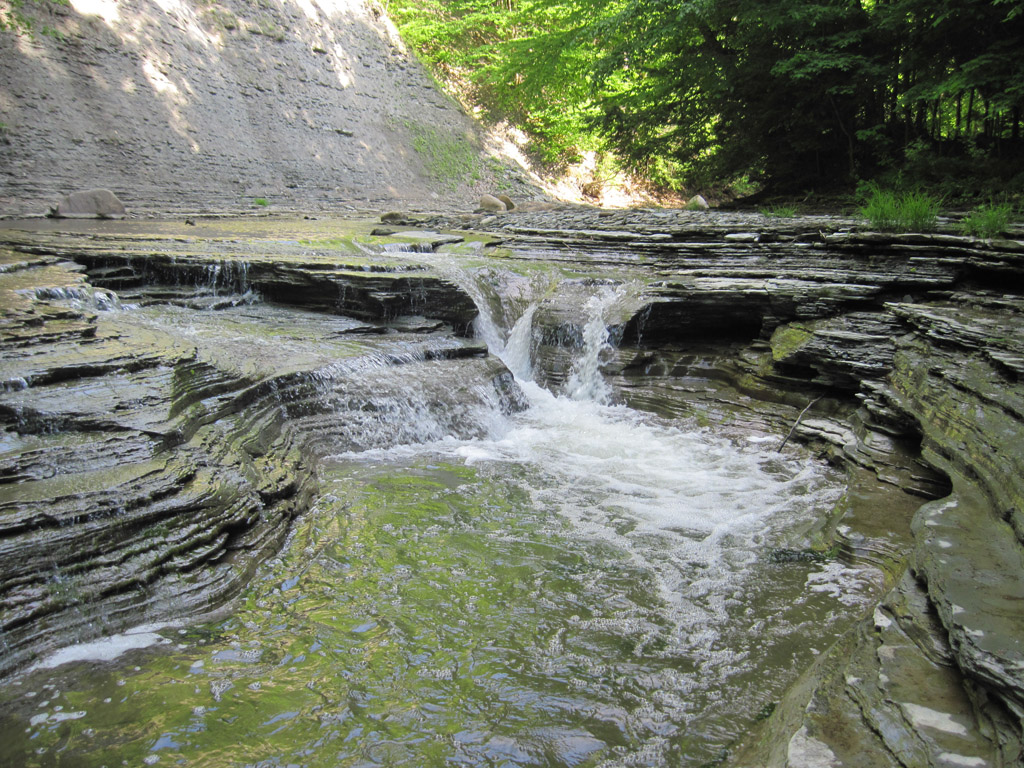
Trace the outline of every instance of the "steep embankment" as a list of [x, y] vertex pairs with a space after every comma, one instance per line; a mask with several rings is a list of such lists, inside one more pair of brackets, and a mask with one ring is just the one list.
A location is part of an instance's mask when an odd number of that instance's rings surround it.
[[293, 209], [338, 209], [347, 206], [382, 207], [399, 203], [414, 207], [465, 207], [482, 192], [502, 187], [515, 194], [519, 179], [482, 155], [473, 122], [435, 88], [425, 71], [404, 47], [377, 4], [355, 0], [285, 0], [279, 4], [225, 0], [224, 3], [74, 0], [67, 6], [48, 3], [31, 7], [37, 29], [52, 28], [58, 35], [0, 33], [0, 214], [41, 214], [63, 194], [88, 187], [110, 187], [137, 213], [253, 209], [254, 200]]

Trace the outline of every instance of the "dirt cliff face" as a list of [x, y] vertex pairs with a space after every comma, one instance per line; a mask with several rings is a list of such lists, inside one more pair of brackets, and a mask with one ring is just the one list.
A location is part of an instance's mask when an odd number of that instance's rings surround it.
[[42, 213], [66, 192], [104, 186], [116, 192], [134, 213], [233, 211], [269, 207], [316, 210], [403, 205], [422, 208], [471, 207], [482, 191], [514, 187], [499, 165], [481, 155], [473, 123], [450, 99], [439, 93], [420, 64], [406, 51], [380, 7], [357, 0], [217, 0], [72, 0], [68, 7], [48, 3], [28, 8], [37, 31], [49, 26], [56, 34], [0, 32], [0, 213], [11, 215]]

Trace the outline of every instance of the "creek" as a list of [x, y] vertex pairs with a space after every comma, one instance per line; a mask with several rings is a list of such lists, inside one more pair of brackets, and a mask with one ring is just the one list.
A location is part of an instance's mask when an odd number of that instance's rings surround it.
[[782, 435], [751, 429], [723, 430], [631, 407], [603, 370], [616, 355], [616, 329], [641, 306], [628, 279], [519, 275], [479, 256], [472, 267], [449, 256], [423, 254], [473, 298], [479, 312], [474, 333], [515, 377], [511, 400], [499, 396], [474, 361], [438, 353], [456, 344], [445, 331], [380, 337], [373, 353], [353, 359], [348, 320], [261, 303], [251, 292], [220, 297], [219, 312], [157, 304], [101, 307], [102, 322], [231, 350], [267, 349], [262, 367], [303, 361], [322, 412], [339, 402], [338, 380], [359, 380], [360, 407], [340, 408], [315, 453], [316, 490], [309, 508], [295, 519], [283, 548], [262, 566], [229, 610], [202, 620], [145, 625], [46, 656], [0, 690], [0, 764], [49, 766], [185, 765], [190, 766], [706, 766], [718, 764], [755, 724], [767, 716], [796, 677], [873, 605], [884, 587], [880, 571], [802, 552], [810, 531], [820, 528], [843, 498], [846, 478], [798, 447], [777, 451]]

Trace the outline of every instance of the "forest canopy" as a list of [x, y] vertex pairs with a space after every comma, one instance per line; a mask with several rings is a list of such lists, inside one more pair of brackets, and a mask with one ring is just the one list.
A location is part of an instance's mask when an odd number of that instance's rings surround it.
[[405, 37], [442, 80], [454, 85], [491, 120], [507, 120], [527, 130], [545, 161], [571, 161], [584, 150], [602, 150], [661, 187], [676, 188], [746, 177], [769, 190], [790, 192], [848, 187], [857, 181], [905, 175], [916, 183], [969, 185], [966, 195], [1024, 189], [1024, 142], [1020, 133], [1024, 107], [1024, 0], [537, 0], [391, 0], [389, 10]]

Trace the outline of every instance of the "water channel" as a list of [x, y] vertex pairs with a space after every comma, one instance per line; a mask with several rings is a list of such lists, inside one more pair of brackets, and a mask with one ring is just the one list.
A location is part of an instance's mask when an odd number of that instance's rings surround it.
[[[317, 468], [318, 494], [276, 555], [226, 613], [208, 620], [139, 627], [114, 637], [65, 649], [9, 682], [0, 693], [0, 764], [47, 766], [712, 766], [775, 706], [787, 686], [878, 596], [879, 573], [826, 558], [772, 558], [829, 513], [845, 491], [843, 476], [797, 449], [779, 453], [779, 434], [718, 434], [714, 429], [631, 409], [604, 376], [601, 365], [615, 353], [612, 327], [633, 301], [628, 282], [513, 279], [516, 295], [495, 295], [495, 286], [511, 283], [491, 268], [456, 275], [481, 310], [475, 333], [517, 378], [520, 408], [511, 411], [483, 386], [467, 405], [452, 411], [426, 385], [438, 370], [464, 364], [411, 354], [406, 364], [394, 365], [396, 347], [361, 371], [377, 404], [354, 440], [325, 453]], [[294, 329], [275, 346], [280, 357], [331, 358], [332, 344], [318, 326], [346, 321], [273, 307], [248, 296], [218, 313], [163, 307], [105, 308], [111, 322], [141, 324], [179, 336], [206, 337], [243, 348], [275, 327]], [[573, 291], [578, 331], [565, 343], [562, 371], [543, 370], [537, 359], [543, 303], [563, 290]], [[327, 362], [319, 374], [327, 380], [338, 371]]]

